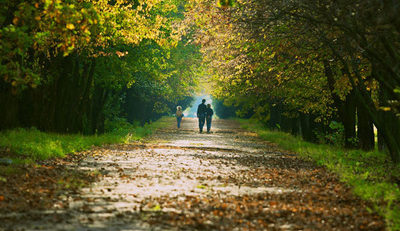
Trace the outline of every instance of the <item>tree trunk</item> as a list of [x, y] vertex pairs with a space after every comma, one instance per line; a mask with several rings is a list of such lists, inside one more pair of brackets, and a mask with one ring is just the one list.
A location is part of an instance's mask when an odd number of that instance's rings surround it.
[[99, 134], [104, 133], [104, 121], [105, 119], [103, 109], [107, 99], [110, 92], [99, 86], [96, 86], [94, 90], [94, 94], [92, 99], [91, 120], [88, 122], [91, 123], [92, 133], [93, 134]]
[[[380, 132], [384, 140], [386, 146], [389, 152], [391, 159], [397, 164], [400, 160], [400, 122], [398, 117], [391, 111], [385, 111], [376, 109], [373, 101], [369, 93], [363, 88], [357, 88], [357, 96], [367, 109], [369, 114], [372, 118], [374, 123]], [[381, 83], [379, 90], [380, 106], [387, 106], [389, 100], [391, 99], [385, 89]], [[358, 75], [358, 80], [362, 83], [362, 78]], [[355, 86], [354, 80], [351, 80], [353, 86]]]
[[324, 69], [327, 80], [328, 86], [330, 90], [334, 103], [334, 107], [338, 109], [337, 115], [332, 117], [343, 124], [344, 128], [344, 144], [345, 148], [356, 148], [356, 142], [354, 142], [356, 138], [356, 132], [355, 128], [356, 122], [356, 115], [355, 94], [352, 90], [346, 97], [345, 101], [343, 102], [338, 95], [334, 92], [335, 88], [335, 81], [332, 70], [331, 71], [331, 66], [327, 60], [324, 60]]
[[381, 129], [377, 129], [378, 135], [378, 150], [381, 151], [386, 151], [385, 142], [383, 136], [382, 131]]
[[317, 142], [317, 138], [314, 132], [315, 128], [315, 124], [314, 120], [311, 115], [301, 113], [300, 116], [300, 125], [302, 138], [306, 141], [311, 142]]
[[366, 109], [362, 104], [358, 104], [357, 107], [357, 115], [358, 121], [357, 128], [358, 126], [357, 135], [359, 143], [359, 148], [363, 149], [361, 150], [369, 151], [374, 149], [375, 145], [374, 135], [373, 124], [372, 120], [368, 113]]
[[298, 117], [294, 118], [291, 118], [291, 134], [295, 136], [297, 136], [299, 133], [300, 128], [300, 124], [299, 124], [300, 122]]
[[280, 128], [282, 124], [282, 120], [281, 109], [279, 104], [276, 104], [274, 107], [271, 102], [270, 109], [270, 119], [268, 123], [270, 129], [275, 130], [273, 129]]
[[281, 130], [288, 133], [291, 132], [292, 128], [292, 122], [291, 118], [286, 117], [288, 116], [282, 115], [281, 116], [281, 125], [280, 123]]
[[7, 83], [0, 79], [0, 130], [13, 128], [17, 126], [19, 126], [18, 115], [19, 111], [18, 104], [18, 97], [12, 93], [11, 85]]
[[342, 122], [344, 126], [344, 138], [345, 148], [353, 148], [357, 147], [355, 145], [354, 138], [356, 138], [356, 132], [355, 128], [356, 122], [356, 112], [355, 95], [353, 89], [346, 97], [344, 104], [342, 115]]
[[[393, 161], [397, 163], [400, 161], [400, 122], [398, 117], [391, 111], [378, 110], [377, 126], [382, 139], [379, 139], [384, 141], [384, 145], [389, 152]], [[388, 106], [388, 102], [391, 98], [385, 89], [382, 83], [379, 90], [379, 98], [380, 106]]]

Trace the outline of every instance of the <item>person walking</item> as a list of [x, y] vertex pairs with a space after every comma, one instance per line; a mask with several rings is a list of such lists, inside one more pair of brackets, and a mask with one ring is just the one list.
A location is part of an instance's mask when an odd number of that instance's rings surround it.
[[205, 104], [206, 100], [204, 99], [203, 99], [201, 104], [198, 105], [197, 114], [197, 115], [199, 122], [199, 127], [200, 133], [202, 133], [205, 121], [206, 114], [206, 110], [207, 108]]
[[184, 115], [182, 111], [182, 107], [181, 106], [177, 106], [177, 110], [175, 114], [177, 119], [177, 126], [178, 130], [180, 127], [180, 123], [181, 125], [182, 118]]
[[212, 117], [214, 113], [212, 107], [211, 109], [211, 104], [207, 104], [206, 113], [206, 121], [207, 129], [207, 133], [210, 133], [212, 118]]

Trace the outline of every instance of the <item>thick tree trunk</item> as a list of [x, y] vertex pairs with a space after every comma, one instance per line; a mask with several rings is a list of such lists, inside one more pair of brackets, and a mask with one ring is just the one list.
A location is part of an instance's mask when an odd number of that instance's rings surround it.
[[378, 150], [380, 151], [384, 151], [386, 150], [385, 143], [383, 136], [382, 131], [381, 129], [377, 129], [378, 135]]
[[314, 120], [312, 116], [308, 114], [305, 114], [301, 113], [300, 116], [300, 125], [302, 138], [306, 141], [311, 142], [317, 142], [317, 138], [315, 134], [315, 130], [316, 128]]
[[297, 136], [299, 134], [300, 128], [300, 121], [298, 117], [294, 118], [291, 118], [291, 134], [295, 136]]
[[[391, 159], [396, 163], [400, 162], [400, 122], [398, 117], [391, 111], [377, 110], [371, 97], [369, 93], [363, 88], [357, 90], [357, 96], [367, 109], [369, 114], [372, 118], [376, 126], [380, 132], [384, 140], [386, 146], [389, 152]], [[380, 95], [379, 97], [381, 102], [380, 106], [387, 106], [388, 102], [391, 98], [382, 83], [380, 86]], [[358, 76], [358, 81], [362, 82], [361, 76]], [[351, 85], [355, 86], [354, 81]]]
[[292, 122], [291, 118], [286, 117], [288, 116], [282, 115], [281, 116], [281, 122], [280, 124], [281, 130], [288, 133], [291, 132], [292, 128]]
[[[342, 120], [343, 115], [344, 111], [344, 103], [340, 98], [335, 92], [335, 81], [331, 66], [327, 60], [325, 60], [323, 61], [324, 65], [324, 69], [325, 75], [327, 79], [327, 84], [330, 91], [331, 96], [333, 100], [333, 106], [338, 110], [337, 115], [335, 115], [334, 114], [333, 119], [337, 121]], [[344, 122], [342, 121], [341, 121], [342, 123]]]
[[18, 97], [12, 93], [11, 85], [7, 83], [0, 79], [0, 130], [8, 129], [13, 128], [17, 126], [19, 126], [18, 115], [19, 112]]
[[269, 128], [273, 130], [281, 127], [282, 125], [282, 117], [281, 113], [282, 111], [280, 105], [278, 104], [273, 105], [271, 102], [270, 109], [270, 119], [268, 122], [268, 124]]
[[344, 146], [347, 148], [356, 148], [356, 143], [354, 142], [356, 138], [356, 132], [355, 128], [356, 122], [356, 113], [355, 94], [352, 90], [346, 97], [345, 101], [340, 100], [340, 98], [335, 92], [335, 81], [332, 70], [331, 71], [331, 66], [327, 60], [324, 60], [324, 67], [325, 75], [327, 79], [328, 86], [330, 90], [332, 98], [334, 102], [334, 106], [338, 111], [336, 116], [333, 117], [342, 123], [344, 127]]
[[[396, 162], [400, 162], [400, 121], [398, 117], [391, 111], [378, 110], [377, 124], [378, 130], [380, 134], [385, 146], [389, 152], [393, 161]], [[388, 106], [388, 102], [391, 98], [387, 91], [386, 93], [383, 83], [382, 85], [381, 83], [379, 93], [379, 98], [380, 106]], [[382, 143], [381, 141], [381, 146], [383, 146]]]
[[355, 145], [354, 138], [356, 138], [356, 131], [355, 127], [356, 123], [356, 112], [355, 95], [353, 89], [346, 97], [344, 104], [342, 115], [342, 122], [344, 126], [344, 137], [345, 141], [344, 141], [346, 149], [347, 148], [353, 148], [357, 147]]
[[359, 148], [363, 149], [361, 150], [369, 151], [374, 149], [375, 145], [373, 124], [372, 120], [364, 106], [361, 104], [357, 105], [357, 119], [358, 124], [357, 135], [359, 143]]
[[385, 145], [388, 149], [390, 154], [393, 161], [397, 163], [400, 162], [400, 136], [399, 131], [400, 125], [399, 120], [393, 113], [389, 112], [383, 112], [381, 113], [380, 114], [380, 118], [382, 126], [377, 128], [383, 129], [382, 130], [382, 135], [385, 142]]
[[91, 116], [90, 122], [91, 124], [92, 134], [96, 133], [99, 134], [104, 133], [104, 121], [105, 119], [103, 110], [107, 99], [110, 92], [99, 86], [96, 86], [94, 90], [94, 94], [92, 99]]
[[81, 120], [79, 121], [81, 125], [82, 129], [80, 130], [85, 134], [90, 134], [90, 127], [89, 122], [90, 116], [90, 99], [91, 93], [93, 90], [94, 83], [93, 83], [96, 64], [95, 59], [92, 59], [88, 65], [87, 71], [85, 72], [84, 73], [81, 79], [82, 85], [81, 83], [81, 88], [82, 90], [81, 95], [79, 99], [79, 104], [77, 107], [78, 110], [81, 114]]

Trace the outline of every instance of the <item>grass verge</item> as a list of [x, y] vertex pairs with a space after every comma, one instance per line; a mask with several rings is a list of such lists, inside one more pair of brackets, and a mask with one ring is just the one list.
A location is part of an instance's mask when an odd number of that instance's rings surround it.
[[58, 157], [64, 157], [66, 154], [73, 153], [89, 149], [93, 146], [100, 146], [104, 144], [121, 143], [128, 143], [132, 141], [139, 140], [150, 134], [156, 129], [165, 126], [169, 122], [167, 118], [161, 118], [160, 120], [143, 126], [126, 126], [116, 129], [109, 133], [98, 135], [85, 136], [80, 134], [61, 134], [42, 132], [34, 128], [30, 129], [23, 129], [21, 128], [0, 132], [0, 157], [5, 155], [6, 159], [2, 158], [5, 161], [10, 161], [14, 164], [26, 163]]
[[387, 154], [376, 151], [367, 152], [360, 150], [347, 150], [333, 146], [321, 144], [315, 144], [303, 141], [302, 139], [283, 132], [271, 131], [256, 120], [239, 120], [243, 128], [257, 133], [260, 138], [278, 144], [281, 148], [295, 152], [304, 159], [315, 161], [319, 165], [324, 166], [335, 173], [340, 177], [341, 181], [351, 186], [356, 195], [365, 200], [371, 202], [372, 206], [371, 211], [375, 211], [384, 217], [389, 230], [400, 230], [400, 190], [398, 184], [400, 181], [400, 165], [392, 163]]

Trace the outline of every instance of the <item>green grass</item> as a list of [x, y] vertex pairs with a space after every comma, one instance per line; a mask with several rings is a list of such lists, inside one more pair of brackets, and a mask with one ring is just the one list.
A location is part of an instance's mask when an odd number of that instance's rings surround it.
[[377, 212], [385, 218], [387, 226], [389, 230], [400, 230], [400, 190], [397, 183], [400, 179], [400, 165], [392, 163], [388, 155], [384, 153], [376, 151], [367, 152], [359, 150], [347, 150], [333, 146], [321, 144], [315, 144], [303, 141], [302, 139], [283, 132], [271, 131], [266, 128], [256, 121], [248, 120], [239, 120], [243, 128], [255, 132], [263, 139], [278, 144], [280, 148], [295, 152], [304, 159], [311, 160], [321, 166], [325, 166], [329, 170], [334, 172], [340, 177], [341, 181], [351, 186], [355, 194], [364, 200], [371, 202], [373, 211]]
[[[21, 128], [0, 132], [0, 150], [5, 149], [8, 154], [7, 158], [12, 160], [14, 164], [26, 163], [58, 157], [64, 157], [68, 154], [77, 152], [89, 149], [93, 146], [100, 146], [104, 144], [123, 143], [128, 143], [132, 141], [139, 140], [150, 134], [156, 129], [160, 127], [165, 126], [168, 122], [167, 118], [162, 118], [162, 119], [142, 127], [136, 126], [125, 126], [115, 129], [111, 132], [105, 134], [99, 135], [86, 136], [78, 134], [61, 134], [42, 132], [36, 129], [23, 129]], [[6, 172], [10, 170], [7, 168], [1, 168], [0, 172]]]

